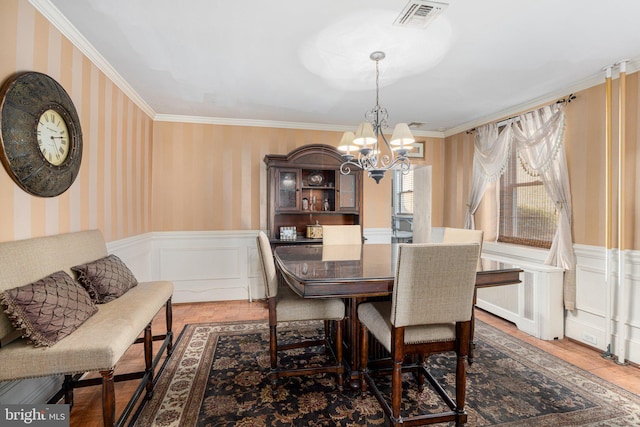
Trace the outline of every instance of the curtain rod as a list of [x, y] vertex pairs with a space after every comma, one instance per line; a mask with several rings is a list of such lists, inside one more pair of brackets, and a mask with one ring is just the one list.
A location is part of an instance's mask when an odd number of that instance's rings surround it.
[[[496, 122], [497, 125], [500, 126], [504, 124], [508, 121], [518, 117], [518, 116], [542, 108], [538, 107], [522, 112], [516, 116], [513, 116]], [[556, 101], [555, 104], [569, 103], [578, 97], [572, 93], [565, 98], [562, 98]], [[465, 133], [470, 134], [476, 131], [475, 126], [474, 128], [467, 130]], [[547, 104], [550, 105], [552, 104]], [[488, 122], [491, 123], [493, 122]]]

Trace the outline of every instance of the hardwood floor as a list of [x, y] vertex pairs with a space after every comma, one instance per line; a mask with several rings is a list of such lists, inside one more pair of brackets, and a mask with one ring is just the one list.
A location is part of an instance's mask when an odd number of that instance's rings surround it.
[[[514, 325], [481, 310], [476, 310], [476, 317], [484, 322], [492, 325], [535, 346], [632, 392], [640, 395], [640, 369], [636, 366], [619, 366], [614, 362], [601, 357], [601, 352], [566, 339], [554, 341], [541, 341], [517, 330]], [[209, 322], [240, 321], [247, 320], [265, 320], [269, 317], [266, 305], [262, 300], [251, 303], [245, 301], [224, 301], [218, 302], [187, 304], [174, 304], [173, 311], [174, 332], [177, 336], [186, 324]], [[97, 386], [74, 390], [75, 404], [71, 412], [71, 427], [102, 427], [101, 402], [101, 387]], [[117, 372], [140, 370], [144, 360], [141, 344], [129, 349], [121, 361]], [[135, 381], [116, 384], [117, 410], [118, 415], [122, 411], [135, 387]], [[156, 334], [164, 330], [164, 316], [161, 312], [154, 320], [153, 329]]]

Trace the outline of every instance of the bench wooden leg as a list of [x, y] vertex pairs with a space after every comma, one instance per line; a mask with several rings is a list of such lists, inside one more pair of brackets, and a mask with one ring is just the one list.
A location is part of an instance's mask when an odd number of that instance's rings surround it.
[[116, 410], [115, 401], [114, 376], [114, 371], [113, 369], [99, 372], [102, 376], [102, 393], [103, 425], [106, 427], [113, 427], [115, 424], [115, 408]]
[[172, 300], [170, 297], [166, 303], [166, 332], [168, 336], [169, 334], [169, 339], [167, 347], [167, 357], [171, 355], [173, 348], [173, 341], [172, 339], [173, 335], [172, 330]]
[[74, 403], [73, 388], [73, 375], [65, 375], [63, 384], [62, 388], [64, 395], [64, 403], [70, 405], [70, 408], [72, 408]]
[[146, 390], [147, 398], [151, 398], [153, 394], [153, 378], [154, 374], [153, 369], [153, 342], [152, 327], [150, 322], [145, 328], [144, 333], [144, 347], [145, 369], [145, 373], [147, 377]]

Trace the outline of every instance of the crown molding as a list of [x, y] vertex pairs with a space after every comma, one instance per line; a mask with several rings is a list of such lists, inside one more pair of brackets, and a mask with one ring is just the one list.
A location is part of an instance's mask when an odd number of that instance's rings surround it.
[[[443, 136], [447, 137], [458, 134], [473, 128], [519, 114], [545, 104], [551, 103], [572, 93], [578, 92], [605, 83], [605, 73], [599, 73], [583, 80], [563, 90], [551, 93], [532, 100], [475, 120], [470, 122], [465, 123], [445, 131]], [[627, 61], [627, 75], [636, 72], [640, 69], [640, 59]], [[619, 78], [619, 70], [614, 70], [613, 74], [613, 78]]]
[[[343, 132], [353, 130], [352, 126], [312, 123], [290, 122], [262, 120], [240, 119], [213, 117], [158, 114], [154, 117], [154, 121], [163, 122], [179, 122], [184, 123], [207, 124], [236, 126], [293, 129]], [[444, 138], [444, 132], [424, 131], [416, 131], [412, 130], [413, 136], [418, 136], [438, 138]]]
[[[34, 7], [38, 11], [67, 38], [119, 88], [140, 108], [155, 121], [211, 124], [239, 126], [334, 131], [341, 132], [352, 129], [348, 126], [324, 124], [273, 121], [191, 116], [158, 114], [146, 102], [93, 46], [61, 12], [48, 0], [28, 0]], [[461, 133], [470, 129], [527, 111], [538, 106], [552, 102], [567, 95], [604, 83], [604, 72], [583, 80], [561, 91], [557, 91], [512, 107], [451, 128], [443, 132], [412, 130], [414, 136], [438, 138], [444, 138]], [[627, 61], [627, 75], [640, 70], [640, 60], [636, 59]], [[614, 71], [613, 79], [618, 77], [617, 64], [612, 64]]]
[[150, 117], [152, 118], [157, 114], [144, 100], [110, 64], [77, 29], [49, 0], [28, 0], [38, 12], [39, 12], [94, 64], [141, 109]]

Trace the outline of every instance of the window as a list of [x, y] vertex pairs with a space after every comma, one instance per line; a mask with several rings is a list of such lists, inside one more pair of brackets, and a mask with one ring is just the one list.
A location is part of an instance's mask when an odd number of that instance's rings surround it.
[[500, 216], [498, 241], [544, 248], [550, 248], [557, 227], [558, 215], [555, 205], [547, 193], [541, 180], [537, 176], [533, 176], [526, 171], [519, 159], [515, 143], [512, 149], [511, 155], [504, 173], [500, 179]]
[[395, 170], [393, 177], [393, 209], [394, 215], [409, 215], [413, 214], [413, 170], [409, 170], [408, 174], [405, 174], [398, 170]]

